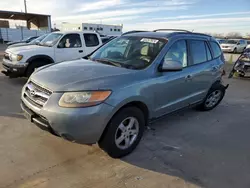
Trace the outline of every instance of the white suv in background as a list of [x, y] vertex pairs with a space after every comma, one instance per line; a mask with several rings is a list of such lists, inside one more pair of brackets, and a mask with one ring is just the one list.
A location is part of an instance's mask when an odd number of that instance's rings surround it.
[[89, 54], [102, 45], [102, 41], [98, 33], [92, 32], [72, 31], [70, 32], [55, 32], [50, 34], [43, 39], [39, 44], [19, 47], [7, 49], [4, 54], [3, 65], [4, 71], [2, 71], [6, 76], [15, 77], [22, 77], [24, 76], [29, 77], [33, 72], [37, 68], [49, 64], [79, 59]]
[[223, 52], [227, 52], [240, 53], [244, 51], [245, 48], [246, 50], [247, 45], [247, 41], [243, 39], [230, 39], [226, 41], [220, 45]]
[[247, 44], [248, 44], [246, 48], [250, 48], [250, 41], [248, 39]]

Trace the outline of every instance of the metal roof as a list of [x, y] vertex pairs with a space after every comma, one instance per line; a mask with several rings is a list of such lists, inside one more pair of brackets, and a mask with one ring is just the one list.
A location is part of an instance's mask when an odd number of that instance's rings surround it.
[[5, 19], [20, 20], [30, 20], [36, 17], [50, 17], [50, 15], [37, 14], [33, 13], [16, 12], [12, 11], [4, 11], [0, 10], [0, 19]]

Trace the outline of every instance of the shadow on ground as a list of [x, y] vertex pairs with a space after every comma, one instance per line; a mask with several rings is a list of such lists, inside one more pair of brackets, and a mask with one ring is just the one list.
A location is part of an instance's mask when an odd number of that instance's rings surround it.
[[249, 109], [241, 106], [241, 104], [232, 104], [230, 108], [226, 101], [211, 112], [197, 112], [194, 110], [188, 110], [169, 116], [153, 125], [154, 130], [148, 130], [145, 135], [144, 138], [136, 151], [123, 159], [126, 162], [144, 169], [170, 175], [175, 176], [202, 187], [233, 187], [250, 187], [250, 169], [248, 168], [250, 164], [250, 148], [249, 144], [243, 144], [250, 142], [249, 131], [249, 118], [244, 114], [249, 113]]
[[20, 105], [21, 90], [23, 86], [27, 81], [27, 79], [25, 78], [15, 78], [11, 79], [5, 76], [1, 73], [0, 74], [0, 95], [1, 99], [0, 112], [0, 116], [10, 117], [19, 118], [23, 119], [23, 116], [21, 112]]

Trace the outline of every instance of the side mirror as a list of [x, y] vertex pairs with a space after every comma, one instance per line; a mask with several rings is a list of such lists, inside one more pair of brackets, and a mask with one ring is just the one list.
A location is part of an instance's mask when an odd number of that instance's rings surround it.
[[171, 71], [181, 71], [183, 68], [182, 63], [178, 61], [172, 60], [165, 60], [163, 64], [162, 65], [159, 70], [162, 72]]
[[58, 48], [64, 48], [65, 47], [63, 43], [61, 41], [58, 45]]

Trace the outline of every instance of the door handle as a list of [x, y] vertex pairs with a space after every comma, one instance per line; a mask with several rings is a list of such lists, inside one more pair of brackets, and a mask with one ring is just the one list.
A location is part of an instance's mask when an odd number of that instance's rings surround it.
[[187, 75], [185, 78], [187, 81], [192, 80], [192, 75]]
[[79, 53], [83, 53], [83, 50], [79, 50]]
[[214, 66], [212, 67], [213, 71], [217, 71], [219, 68], [219, 66]]

